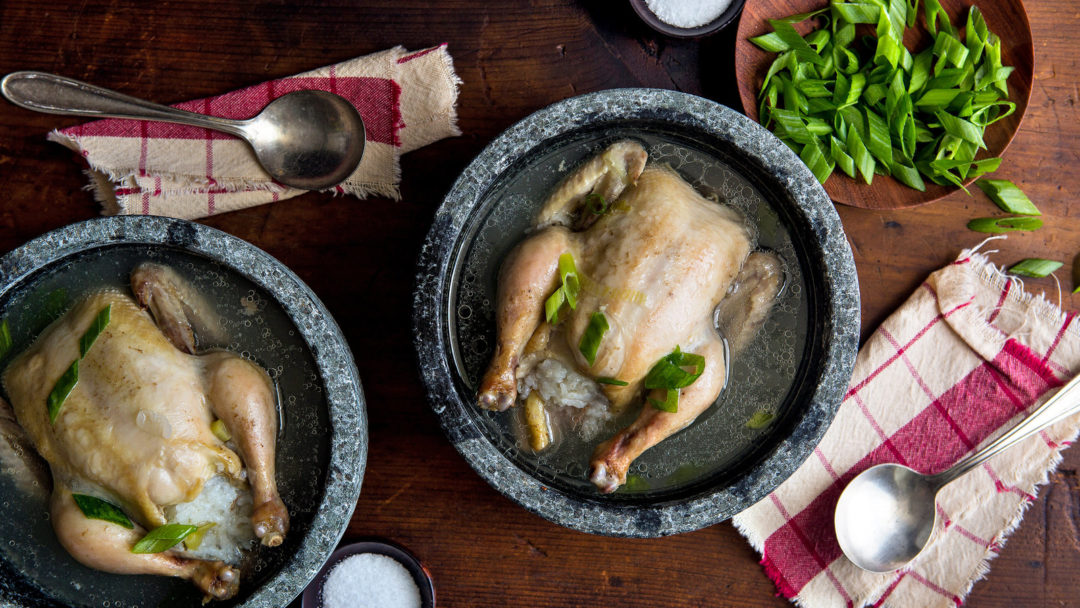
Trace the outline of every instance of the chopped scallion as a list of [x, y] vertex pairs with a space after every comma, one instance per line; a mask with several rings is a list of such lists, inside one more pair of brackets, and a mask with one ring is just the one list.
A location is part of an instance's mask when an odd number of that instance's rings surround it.
[[185, 524], [166, 524], [149, 532], [132, 547], [131, 552], [138, 554], [151, 554], [166, 551], [182, 541], [197, 530], [197, 526]]
[[967, 227], [971, 230], [978, 232], [989, 233], [1002, 233], [1012, 231], [1029, 231], [1039, 229], [1042, 225], [1041, 219], [1030, 217], [999, 217], [997, 218], [979, 218], [969, 221]]
[[665, 394], [665, 399], [662, 401], [650, 398], [648, 399], [649, 403], [659, 410], [671, 413], [674, 413], [678, 411], [679, 389], [668, 389]]
[[1038, 258], [1027, 258], [1019, 262], [1008, 268], [1009, 273], [1032, 278], [1044, 278], [1060, 268], [1063, 264], [1057, 261], [1049, 260]]
[[4, 358], [13, 346], [13, 342], [10, 331], [7, 319], [0, 320], [0, 361]]
[[1021, 189], [1008, 180], [983, 178], [976, 181], [976, 185], [1000, 208], [1006, 212], [1021, 215], [1041, 215], [1041, 213]]
[[751, 429], [757, 430], [767, 427], [775, 418], [775, 414], [766, 410], [759, 410], [746, 422], [746, 426]]
[[629, 382], [610, 377], [603, 376], [595, 378], [595, 381], [600, 384], [604, 384], [618, 386], [628, 386]]
[[560, 255], [558, 262], [558, 270], [560, 278], [560, 286], [545, 300], [545, 316], [548, 322], [556, 324], [558, 317], [558, 312], [565, 301], [571, 309], [575, 309], [580, 291], [580, 282], [573, 256], [568, 252]]
[[133, 524], [123, 511], [118, 507], [106, 501], [96, 497], [82, 494], [77, 494], [73, 493], [72, 496], [76, 504], [85, 516], [90, 519], [96, 519], [116, 524], [128, 529], [133, 529]]
[[54, 424], [57, 418], [63, 403], [78, 383], [79, 369], [79, 360], [75, 359], [57, 381], [54, 387], [47, 398], [47, 405], [49, 414], [50, 422]]
[[606, 213], [610, 210], [610, 206], [603, 196], [598, 193], [593, 192], [588, 194], [585, 198], [586, 209], [594, 215], [602, 215]]
[[579, 344], [579, 350], [585, 358], [590, 366], [594, 364], [599, 346], [605, 333], [609, 330], [609, 325], [605, 315], [600, 311], [596, 311], [591, 315], [589, 323], [582, 335]]
[[87, 353], [100, 334], [110, 322], [111, 304], [104, 308], [97, 314], [89, 327], [80, 339], [80, 357], [85, 357]]

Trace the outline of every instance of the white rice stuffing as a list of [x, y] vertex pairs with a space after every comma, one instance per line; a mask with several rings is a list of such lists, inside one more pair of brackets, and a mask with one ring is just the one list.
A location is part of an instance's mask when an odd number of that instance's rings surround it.
[[[198, 549], [178, 551], [184, 556], [211, 560], [219, 560], [238, 566], [243, 556], [241, 550], [252, 549], [256, 540], [250, 519], [253, 508], [251, 493], [245, 485], [233, 482], [222, 476], [214, 476], [205, 483], [202, 492], [192, 501], [167, 508], [166, 515], [170, 523], [201, 525], [210, 522], [216, 524], [206, 532]], [[182, 549], [184, 545], [178, 545], [176, 549]]]
[[565, 365], [557, 359], [549, 358], [532, 367], [526, 375], [518, 380], [518, 391], [521, 399], [525, 399], [533, 390], [538, 391], [547, 407], [574, 408], [577, 412], [567, 412], [574, 423], [575, 430], [583, 440], [588, 441], [596, 437], [612, 416], [609, 410], [609, 402], [595, 381]]

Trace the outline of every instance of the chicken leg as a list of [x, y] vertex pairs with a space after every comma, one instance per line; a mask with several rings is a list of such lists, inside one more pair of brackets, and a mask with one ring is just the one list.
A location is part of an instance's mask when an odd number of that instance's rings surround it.
[[160, 553], [136, 554], [130, 549], [147, 532], [136, 524], [131, 530], [110, 522], [87, 518], [75, 503], [70, 490], [58, 483], [51, 500], [51, 520], [59, 541], [76, 560], [89, 567], [118, 574], [151, 574], [177, 577], [190, 580], [212, 599], [229, 599], [237, 593], [240, 572], [222, 562], [183, 558], [168, 550]]
[[[626, 476], [631, 462], [647, 450], [690, 424], [711, 405], [726, 381], [726, 365], [724, 344], [719, 338], [714, 338], [693, 352], [705, 358], [704, 369], [700, 377], [688, 387], [681, 390], [676, 413], [663, 411], [646, 402], [634, 422], [611, 438], [597, 446], [592, 456], [590, 480], [604, 493], [613, 492], [626, 481]], [[665, 398], [664, 391], [657, 389], [651, 397], [661, 401]]]
[[256, 535], [265, 546], [277, 546], [282, 543], [289, 526], [289, 514], [278, 493], [275, 475], [275, 463], [277, 424], [277, 412], [271, 383], [265, 372], [248, 361], [231, 353], [223, 352], [215, 354], [208, 362], [209, 381], [211, 406], [216, 416], [221, 419], [234, 438], [248, 471], [248, 480], [252, 487], [254, 507], [251, 520]]

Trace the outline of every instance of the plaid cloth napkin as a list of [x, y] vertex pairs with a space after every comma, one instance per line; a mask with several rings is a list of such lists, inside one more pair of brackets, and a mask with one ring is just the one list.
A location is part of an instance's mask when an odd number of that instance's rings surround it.
[[[205, 129], [159, 122], [105, 119], [53, 132], [48, 137], [80, 153], [90, 164], [90, 185], [105, 214], [151, 214], [193, 219], [293, 197], [306, 192], [276, 183], [261, 169], [248, 145], [233, 136]], [[366, 125], [365, 155], [354, 174], [331, 191], [363, 197], [370, 195], [398, 198], [400, 176], [399, 155], [446, 137], [458, 135], [455, 107], [459, 82], [445, 44], [415, 52], [398, 47], [293, 76], [266, 82], [219, 96], [176, 104], [181, 109], [228, 118], [248, 118], [258, 113], [271, 99], [301, 89], [321, 89], [341, 95], [356, 106]]]
[[1080, 334], [1073, 313], [1065, 314], [1044, 299], [1026, 294], [1020, 281], [1005, 276], [981, 255], [967, 250], [954, 263], [934, 273], [867, 341], [857, 358], [851, 383], [833, 424], [812, 456], [772, 494], [734, 518], [733, 523], [762, 556], [761, 563], [781, 594], [805, 608], [844, 606], [932, 607], [960, 605], [975, 582], [987, 574], [988, 566], [1035, 497], [1036, 489], [1061, 460], [1060, 452], [1076, 438], [1080, 417], [1064, 420], [993, 458], [945, 488], [938, 496], [938, 526], [926, 551], [907, 567], [893, 573], [875, 574], [857, 568], [841, 554], [833, 529], [833, 510], [843, 488], [857, 473], [879, 463], [897, 462], [929, 474], [944, 470], [1001, 430], [1009, 428], [1080, 369]]

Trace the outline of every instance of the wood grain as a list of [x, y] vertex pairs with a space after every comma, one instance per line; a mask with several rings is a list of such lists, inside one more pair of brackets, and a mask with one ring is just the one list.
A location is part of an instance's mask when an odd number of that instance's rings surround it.
[[[480, 480], [443, 436], [423, 394], [411, 345], [410, 317], [415, 257], [437, 205], [461, 169], [500, 131], [538, 108], [578, 93], [623, 86], [649, 86], [684, 90], [740, 107], [733, 71], [735, 28], [701, 40], [668, 40], [642, 25], [626, 2], [547, 0], [422, 2], [418, 0], [217, 2], [197, 0], [150, 3], [116, 0], [5, 0], [0, 3], [0, 74], [24, 68], [53, 71], [156, 101], [169, 102], [210, 95], [400, 44], [414, 49], [446, 41], [461, 79], [460, 137], [442, 141], [403, 157], [403, 201], [357, 200], [316, 194], [211, 218], [203, 222], [246, 239], [284, 262], [312, 287], [338, 320], [355, 354], [368, 401], [372, 440], [362, 494], [343, 542], [366, 536], [390, 537], [416, 553], [433, 572], [441, 607], [504, 607], [626, 606], [631, 607], [786, 606], [762, 571], [756, 555], [729, 524], [658, 540], [611, 539], [564, 530], [515, 506]], [[998, 174], [1019, 184], [1045, 213], [1046, 227], [995, 244], [997, 262], [1007, 264], [1032, 254], [1069, 262], [1080, 248], [1080, 113], [1076, 109], [1080, 66], [1073, 32], [1080, 31], [1080, 16], [1072, 0], [1042, 0], [1028, 5], [1037, 69], [1027, 115]], [[982, 239], [964, 228], [968, 219], [999, 213], [980, 191], [968, 196], [959, 191], [931, 205], [905, 210], [839, 209], [860, 272], [864, 337], [930, 273]], [[1065, 459], [968, 602], [972, 607], [1068, 606], [1080, 603], [1080, 538], [1078, 528], [1080, 449], [1065, 452]], [[79, 120], [29, 113], [0, 101], [0, 253], [49, 230], [97, 214], [76, 156], [43, 138], [49, 130]], [[1028, 289], [1058, 297], [1050, 279], [1026, 282]], [[1064, 307], [1075, 312], [1080, 304], [1065, 276]]]
[[[1033, 68], [1032, 38], [1027, 15], [1021, 0], [994, 0], [975, 3], [980, 7], [989, 29], [1001, 38], [1003, 64], [1013, 66], [1014, 70], [1008, 80], [1009, 100], [1016, 104], [1015, 112], [987, 127], [983, 137], [988, 149], [980, 152], [976, 159], [990, 158], [1003, 155], [1019, 128], [1026, 111], [1032, 86]], [[823, 8], [827, 3], [820, 0], [764, 0], [747, 4], [739, 24], [735, 53], [736, 74], [742, 107], [747, 115], [758, 120], [758, 93], [770, 66], [776, 56], [757, 47], [748, 39], [773, 31], [768, 21]], [[837, 169], [825, 183], [826, 190], [835, 202], [862, 208], [879, 209], [907, 208], [935, 201], [957, 190], [955, 186], [943, 186], [927, 181], [925, 191], [915, 190], [890, 177], [876, 175], [870, 184], [851, 178]], [[933, 41], [925, 27], [925, 20], [920, 7], [917, 25], [905, 31], [904, 45], [915, 52], [933, 45]], [[968, 0], [942, 0], [941, 5], [948, 13], [955, 27], [962, 31], [967, 18], [967, 7], [973, 4]], [[807, 21], [796, 26], [804, 35], [816, 26], [814, 21]], [[873, 29], [862, 25], [858, 35], [873, 35]], [[975, 178], [968, 178], [964, 184], [972, 183]]]

